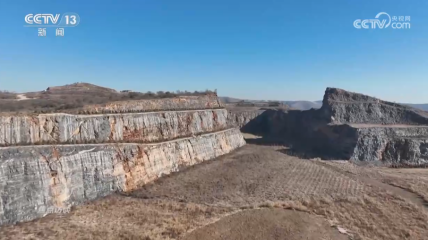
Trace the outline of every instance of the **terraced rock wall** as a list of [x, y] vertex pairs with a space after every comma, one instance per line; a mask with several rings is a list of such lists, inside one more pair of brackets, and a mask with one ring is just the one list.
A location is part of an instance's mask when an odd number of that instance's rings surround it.
[[0, 148], [0, 224], [11, 223], [28, 220], [44, 216], [53, 208], [66, 208], [86, 201], [105, 196], [116, 191], [129, 191], [169, 173], [178, 171], [182, 168], [206, 161], [227, 153], [246, 144], [238, 129], [229, 129], [223, 131], [154, 144], [138, 144], [134, 143], [104, 144], [54, 145], [7, 147]]
[[12, 115], [3, 113], [0, 117], [0, 169], [0, 224], [20, 222], [44, 216], [53, 210], [65, 210], [74, 205], [108, 195], [116, 191], [125, 192], [133, 190], [164, 175], [178, 171], [182, 168], [215, 158], [228, 153], [237, 148], [243, 146], [245, 142], [239, 130], [228, 123], [228, 114], [215, 95], [147, 100], [114, 102], [110, 104], [88, 106], [79, 110], [73, 110], [68, 113], [57, 113], [34, 115], [29, 114]]
[[227, 111], [224, 109], [205, 109], [207, 110], [189, 111], [174, 111], [120, 114], [90, 115], [48, 114], [43, 114], [35, 116], [0, 116], [0, 145], [7, 146], [15, 145], [81, 143], [129, 142], [135, 142], [142, 143], [162, 141], [226, 129], [228, 127], [227, 118]]

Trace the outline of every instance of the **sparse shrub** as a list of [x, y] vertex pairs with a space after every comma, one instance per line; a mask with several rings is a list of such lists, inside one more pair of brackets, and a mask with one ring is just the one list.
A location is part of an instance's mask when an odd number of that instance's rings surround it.
[[17, 97], [16, 93], [11, 92], [7, 91], [0, 91], [0, 99], [17, 99]]
[[[46, 91], [26, 93], [27, 100], [17, 101], [5, 100], [8, 99], [15, 99], [17, 98], [15, 93], [4, 91], [0, 91], [0, 112], [26, 112], [30, 111], [34, 113], [64, 112], [64, 110], [72, 110], [76, 109], [75, 113], [86, 114], [90, 114], [89, 111], [77, 110], [85, 105], [104, 104], [115, 101], [137, 100], [148, 99], [171, 98], [181, 96], [200, 96], [217, 94], [211, 90], [188, 92], [190, 91], [177, 91], [176, 93], [170, 92], [159, 91], [155, 93], [149, 91], [145, 93], [141, 92], [116, 92], [96, 91], [68, 90], [65, 87], [61, 90], [54, 90], [49, 87]], [[72, 84], [70, 88], [77, 84]], [[106, 113], [106, 111], [102, 111], [102, 113]], [[109, 113], [113, 113], [111, 110]]]

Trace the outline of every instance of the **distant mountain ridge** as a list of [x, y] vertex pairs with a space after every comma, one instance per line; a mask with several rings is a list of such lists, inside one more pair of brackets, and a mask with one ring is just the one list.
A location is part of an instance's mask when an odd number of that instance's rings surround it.
[[[308, 110], [312, 108], [317, 109], [319, 109], [322, 105], [322, 100], [316, 101], [309, 101], [302, 100], [298, 101], [278, 101], [285, 104], [294, 109], [303, 110]], [[227, 103], [235, 103], [240, 101], [257, 102], [268, 102], [268, 100], [251, 100], [241, 99], [229, 97], [219, 97], [222, 102]], [[426, 103], [422, 104], [402, 103], [397, 103], [400, 104], [405, 105], [422, 110], [427, 111], [428, 111], [428, 104]]]
[[428, 106], [427, 102], [426, 104], [415, 104], [403, 103], [403, 105], [406, 105], [414, 108], [421, 109], [421, 110], [428, 111]]

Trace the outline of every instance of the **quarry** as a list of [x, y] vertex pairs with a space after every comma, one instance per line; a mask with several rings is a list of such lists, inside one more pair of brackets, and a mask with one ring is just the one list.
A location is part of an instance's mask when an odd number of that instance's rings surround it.
[[363, 164], [368, 163], [387, 166], [403, 167], [407, 166], [414, 167], [427, 166], [428, 152], [427, 148], [428, 124], [427, 112], [401, 105], [380, 100], [365, 95], [334, 88], [327, 88], [324, 96], [322, 108], [316, 110], [300, 111], [293, 110], [287, 111], [268, 110], [262, 113], [243, 126], [246, 132], [269, 137], [276, 137], [276, 139], [293, 145], [296, 151], [306, 156], [313, 156], [335, 160], [348, 160]]
[[[117, 101], [88, 105], [78, 108], [51, 113], [5, 112], [0, 114], [0, 226], [0, 237], [31, 239], [35, 238], [152, 239], [238, 239], [255, 237], [272, 239], [303, 238], [350, 239], [384, 238], [417, 239], [427, 237], [427, 199], [428, 125], [427, 112], [336, 88], [326, 88], [321, 109], [299, 110], [283, 108], [243, 108], [227, 106], [214, 94], [165, 98]], [[242, 227], [243, 220], [257, 220]], [[279, 231], [286, 225], [291, 232]], [[322, 236], [311, 236], [318, 232]]]

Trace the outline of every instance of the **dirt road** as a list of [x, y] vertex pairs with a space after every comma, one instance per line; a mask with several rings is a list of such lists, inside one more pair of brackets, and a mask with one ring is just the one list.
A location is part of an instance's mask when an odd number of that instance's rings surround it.
[[15, 100], [20, 101], [30, 99], [24, 94], [17, 94], [17, 99]]

